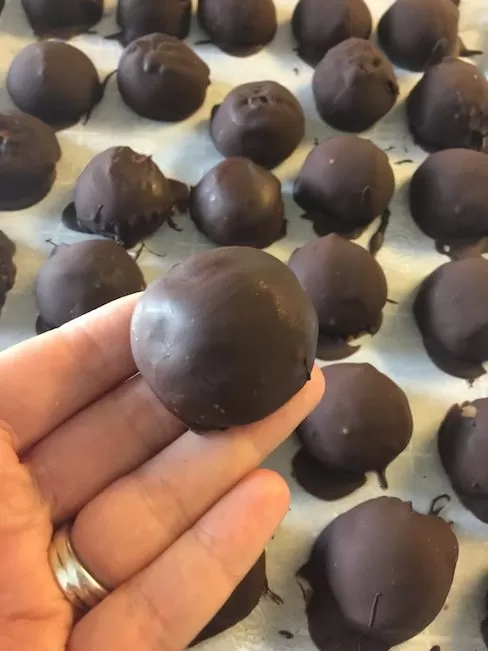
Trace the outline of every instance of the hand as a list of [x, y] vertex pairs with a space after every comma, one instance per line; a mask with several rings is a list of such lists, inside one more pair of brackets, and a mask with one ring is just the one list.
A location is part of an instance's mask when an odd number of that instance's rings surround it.
[[[23, 343], [0, 354], [0, 417], [3, 422], [0, 428], [0, 651], [180, 651], [200, 632], [261, 554], [263, 548], [287, 511], [290, 496], [286, 483], [274, 472], [255, 469], [316, 405], [323, 392], [322, 374], [315, 369], [311, 381], [287, 405], [261, 423], [200, 437], [190, 432], [162, 406], [136, 371], [129, 347], [129, 324], [137, 296], [122, 299], [54, 331]], [[76, 618], [53, 577], [47, 554], [54, 528], [66, 521], [74, 521], [70, 540], [80, 560], [98, 581], [113, 592], [81, 619]]]

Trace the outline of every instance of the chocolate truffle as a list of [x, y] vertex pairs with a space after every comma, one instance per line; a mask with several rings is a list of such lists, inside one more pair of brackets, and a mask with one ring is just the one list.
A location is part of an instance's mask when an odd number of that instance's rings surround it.
[[[115, 147], [104, 151], [93, 158], [78, 178], [76, 185], [74, 205], [67, 206], [64, 217], [68, 224], [84, 232], [98, 234], [112, 239], [130, 248], [156, 231], [171, 213], [174, 201], [170, 183], [149, 156], [138, 154], [128, 147]], [[74, 222], [69, 224], [70, 218]]]
[[87, 31], [102, 19], [104, 7], [104, 0], [22, 0], [22, 5], [32, 29], [38, 36], [43, 37], [55, 36], [68, 38]]
[[[357, 364], [341, 363], [321, 369], [327, 381], [327, 391], [318, 406], [299, 428], [299, 435], [303, 448], [294, 461], [295, 477], [304, 488], [316, 496], [328, 499], [336, 499], [350, 493], [355, 479], [359, 485], [365, 482], [365, 473], [372, 471], [378, 474], [381, 484], [386, 488], [385, 469], [407, 446], [411, 438], [413, 425], [411, 412], [406, 395], [392, 380], [369, 364]], [[311, 469], [317, 468], [318, 473], [307, 472], [305, 461], [311, 457]]]
[[379, 215], [383, 214], [387, 209], [394, 192], [395, 184], [394, 175], [386, 154], [371, 141], [352, 135], [331, 137], [315, 147], [307, 157], [294, 186], [294, 200], [307, 212], [304, 216], [312, 221], [317, 234], [324, 235], [334, 231], [349, 237], [356, 237]]
[[409, 192], [411, 213], [416, 223], [425, 234], [435, 239], [438, 251], [456, 258], [483, 252], [486, 248], [488, 233], [488, 157], [483, 153], [461, 148], [444, 150], [433, 154], [416, 170], [411, 182]]
[[438, 436], [438, 446], [441, 460], [456, 493], [464, 505], [478, 518], [488, 524], [488, 399], [484, 398], [453, 406], [446, 416], [440, 428]]
[[17, 269], [13, 259], [16, 249], [15, 244], [0, 230], [0, 310], [2, 309], [6, 301], [8, 292], [13, 288], [15, 281]]
[[195, 112], [203, 104], [209, 84], [209, 68], [192, 49], [175, 37], [164, 34], [153, 34], [139, 38], [128, 45], [121, 58], [117, 74], [117, 79], [119, 91], [125, 103], [137, 114], [148, 119], [171, 122], [184, 120]]
[[259, 248], [266, 248], [285, 234], [286, 228], [280, 181], [269, 171], [255, 164], [248, 159], [236, 157], [225, 160], [208, 172], [190, 194], [190, 214], [198, 229], [212, 241], [222, 246], [253, 246]]
[[458, 39], [458, 31], [459, 11], [452, 0], [396, 0], [385, 13], [378, 24], [378, 36], [381, 45], [390, 59], [400, 67], [416, 71], [424, 70], [429, 66], [440, 62], [446, 57], [455, 55], [459, 52]]
[[217, 635], [226, 630], [232, 627], [250, 615], [252, 611], [256, 608], [261, 598], [265, 593], [267, 589], [266, 566], [266, 557], [264, 552], [257, 562], [237, 587], [224, 605], [205, 628], [200, 633], [190, 646], [192, 646]]
[[458, 543], [450, 525], [436, 515], [423, 515], [414, 511], [411, 505], [396, 498], [382, 497], [364, 502], [336, 518], [317, 538], [308, 563], [302, 571], [311, 584], [314, 595], [307, 608], [311, 637], [321, 651], [364, 649], [370, 651], [385, 651], [417, 635], [433, 621], [444, 605], [451, 587], [458, 556]]
[[488, 360], [488, 260], [481, 257], [448, 262], [437, 269], [422, 283], [414, 304], [414, 314], [427, 351], [433, 362], [442, 370], [457, 377], [473, 380], [485, 373], [482, 363]]
[[299, 0], [292, 17], [291, 27], [298, 44], [298, 54], [304, 60], [314, 66], [324, 57], [328, 50], [343, 41], [352, 37], [368, 39], [371, 33], [372, 25], [372, 19], [369, 9], [363, 0]]
[[145, 287], [143, 275], [136, 262], [125, 250], [114, 242], [105, 240], [89, 240], [70, 245], [61, 244], [54, 248], [51, 255], [41, 268], [36, 279], [35, 293], [39, 316], [37, 327], [39, 332], [56, 328], [76, 318], [123, 296], [142, 291]]
[[332, 234], [312, 241], [294, 252], [290, 258], [289, 265], [312, 302], [318, 315], [319, 329], [319, 344], [318, 357], [329, 360], [345, 358], [355, 352], [358, 348], [349, 346], [347, 342], [367, 333], [373, 334], [378, 331], [382, 320], [382, 311], [387, 299], [387, 285], [383, 271], [372, 255], [361, 247], [335, 234]]
[[197, 254], [172, 268], [167, 275], [149, 286], [136, 307], [132, 322], [132, 351], [139, 371], [169, 411], [177, 416], [189, 427], [200, 431], [215, 430], [256, 422], [276, 411], [309, 381], [314, 361], [317, 339], [317, 320], [313, 307], [291, 271], [277, 259], [260, 250], [246, 247], [226, 247]]
[[277, 21], [276, 10], [273, 0], [214, 0], [199, 0], [197, 17], [200, 27], [207, 33], [214, 44], [226, 53], [236, 56], [247, 56], [256, 52], [266, 45], [274, 38], [277, 28]]
[[146, 35], [156, 33], [168, 34], [177, 38], [182, 39], [188, 35], [190, 29], [191, 15], [191, 0], [118, 0], [117, 11], [117, 21], [122, 30], [123, 41], [127, 44], [134, 40]]
[[331, 48], [316, 68], [313, 78], [313, 91], [317, 110], [323, 120], [338, 129], [351, 132], [360, 132], [369, 128], [388, 113], [395, 103], [399, 93], [398, 83], [392, 66], [380, 51], [369, 41], [358, 38], [350, 38]]
[[429, 68], [408, 96], [406, 104], [407, 114], [410, 129], [415, 140], [419, 145], [430, 151], [462, 147], [488, 153], [488, 82], [480, 71], [473, 65], [459, 59], [449, 58]]
[[102, 97], [102, 87], [95, 67], [91, 61], [83, 52], [72, 46], [60, 41], [44, 41], [28, 45], [12, 60], [7, 77], [7, 89], [11, 98], [18, 108], [27, 113], [35, 116], [47, 123], [58, 128], [72, 125], [88, 115]]
[[210, 134], [216, 147], [222, 155], [227, 157], [240, 156], [249, 158], [256, 163], [270, 169], [276, 167], [293, 153], [304, 136], [305, 130], [305, 119], [303, 109], [293, 94], [283, 86], [272, 81], [246, 83], [237, 87], [228, 94], [223, 103], [213, 108], [210, 129]]
[[52, 128], [34, 117], [18, 112], [0, 113], [0, 211], [19, 210], [32, 206], [42, 200], [49, 192], [56, 177], [56, 165], [61, 156], [61, 150], [55, 133]]

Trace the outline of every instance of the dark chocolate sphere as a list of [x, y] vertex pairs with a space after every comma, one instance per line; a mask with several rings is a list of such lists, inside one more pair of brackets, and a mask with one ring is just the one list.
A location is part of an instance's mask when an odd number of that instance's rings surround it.
[[0, 231], [0, 310], [3, 308], [9, 291], [13, 288], [15, 282], [17, 270], [16, 266], [13, 260], [16, 250], [15, 244], [7, 237], [3, 231]]
[[409, 127], [416, 142], [427, 150], [437, 150], [461, 147], [488, 152], [488, 82], [480, 71], [473, 65], [458, 59], [449, 58], [440, 63], [429, 68], [408, 96], [406, 104]]
[[165, 177], [150, 157], [134, 152], [130, 147], [115, 147], [104, 151], [93, 158], [81, 174], [76, 183], [74, 204], [78, 226], [84, 231], [109, 237], [129, 248], [156, 231], [171, 212], [174, 201], [169, 181]]
[[188, 34], [190, 29], [192, 6], [191, 0], [118, 0], [117, 11], [117, 22], [122, 29], [123, 41], [127, 44], [134, 40], [146, 35], [157, 33], [167, 34], [183, 40]]
[[247, 56], [256, 52], [266, 45], [274, 38], [277, 28], [277, 21], [276, 10], [273, 0], [214, 0], [199, 0], [197, 17], [200, 26], [209, 36], [212, 42], [223, 51], [236, 56]]
[[352, 37], [368, 39], [371, 33], [372, 25], [371, 14], [364, 0], [299, 0], [292, 17], [292, 31], [298, 43], [298, 55], [312, 65], [316, 66], [329, 50], [340, 42]]
[[37, 117], [43, 121], [56, 127], [70, 126], [89, 114], [100, 98], [102, 91], [98, 74], [91, 60], [79, 49], [60, 41], [43, 41], [28, 45], [12, 60], [7, 77], [7, 89], [13, 101], [20, 110]]
[[0, 211], [19, 210], [32, 206], [42, 200], [49, 192], [56, 177], [56, 165], [61, 156], [61, 150], [55, 133], [51, 127], [32, 116], [18, 112], [0, 114]]
[[237, 87], [229, 93], [222, 104], [214, 107], [210, 127], [211, 138], [219, 152], [226, 157], [241, 156], [249, 158], [256, 163], [270, 169], [275, 167], [289, 157], [295, 150], [304, 136], [305, 128], [305, 119], [303, 110], [297, 99], [288, 89], [273, 81], [247, 83]]
[[440, 428], [438, 436], [438, 444], [441, 460], [456, 493], [465, 506], [478, 518], [488, 524], [488, 397], [459, 405], [454, 405], [447, 414]]
[[396, 0], [385, 13], [378, 24], [378, 36], [381, 45], [390, 59], [400, 67], [416, 71], [425, 70], [428, 66], [438, 63], [448, 56], [456, 55], [458, 51], [458, 31], [459, 11], [452, 0]]
[[394, 192], [395, 184], [394, 175], [386, 154], [371, 141], [352, 135], [331, 137], [315, 147], [310, 153], [305, 161], [294, 186], [294, 199], [306, 212], [305, 216], [313, 221], [315, 231], [320, 235], [336, 232], [349, 236], [358, 234], [378, 216], [386, 210]]
[[320, 650], [361, 648], [384, 651], [417, 635], [434, 620], [444, 605], [452, 584], [458, 556], [458, 543], [450, 525], [438, 516], [421, 514], [414, 511], [411, 505], [396, 498], [383, 497], [364, 502], [336, 518], [317, 538], [309, 561], [303, 572], [311, 582], [314, 594], [307, 608], [311, 635]]
[[414, 314], [423, 338], [426, 349], [433, 361], [442, 370], [455, 376], [474, 380], [485, 372], [481, 364], [488, 360], [488, 260], [480, 257], [466, 259], [447, 263], [438, 268], [422, 283], [414, 304]]
[[209, 69], [205, 62], [190, 48], [175, 37], [164, 34], [153, 34], [137, 39], [128, 45], [121, 58], [117, 74], [118, 88], [125, 103], [140, 116], [153, 120], [166, 121], [181, 121], [193, 114], [204, 102], [209, 82]]
[[252, 611], [256, 608], [261, 598], [267, 590], [266, 565], [266, 557], [264, 552], [257, 562], [237, 587], [226, 602], [214, 617], [195, 639], [190, 646], [192, 646], [217, 635], [226, 630], [232, 627], [250, 615]]
[[337, 353], [327, 352], [327, 344], [347, 341], [365, 333], [373, 334], [379, 329], [382, 318], [382, 310], [387, 300], [387, 286], [384, 272], [373, 256], [363, 248], [335, 234], [332, 234], [312, 241], [294, 252], [290, 258], [289, 265], [312, 302], [318, 315], [320, 340], [319, 356], [325, 359], [334, 359]]
[[312, 305], [292, 273], [285, 265], [270, 255], [257, 249], [241, 247], [227, 247], [198, 254], [173, 267], [167, 275], [149, 286], [136, 308], [132, 322], [132, 351], [138, 368], [148, 384], [168, 409], [190, 427], [202, 431], [247, 424], [261, 420], [279, 408], [303, 387], [310, 377], [315, 355], [317, 339], [317, 319]]
[[266, 248], [285, 234], [286, 227], [280, 181], [268, 170], [255, 164], [248, 159], [237, 157], [225, 160], [209, 171], [191, 192], [189, 206], [190, 214], [198, 229], [212, 241], [222, 246], [253, 246], [259, 248]]
[[70, 37], [87, 31], [102, 19], [104, 8], [104, 0], [22, 0], [22, 5], [28, 20], [34, 32], [41, 37], [53, 36], [64, 37]]
[[316, 68], [313, 79], [313, 91], [318, 112], [323, 120], [338, 129], [351, 132], [361, 132], [372, 126], [389, 112], [396, 102], [399, 92], [398, 84], [392, 65], [374, 45], [366, 40], [358, 38], [349, 38], [330, 49]]
[[55, 328], [112, 301], [124, 296], [141, 291], [145, 288], [144, 277], [135, 260], [121, 247], [112, 241], [89, 240], [69, 245], [61, 244], [54, 249], [51, 255], [38, 272], [36, 280], [35, 294], [39, 315], [39, 330], [46, 330]]

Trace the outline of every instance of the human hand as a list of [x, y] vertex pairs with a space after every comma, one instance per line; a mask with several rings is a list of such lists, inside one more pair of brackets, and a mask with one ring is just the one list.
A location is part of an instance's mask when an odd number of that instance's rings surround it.
[[[260, 423], [202, 437], [187, 431], [159, 402], [136, 371], [129, 346], [130, 320], [137, 295], [119, 300], [57, 330], [28, 341], [0, 354], [0, 375], [4, 378], [0, 399], [0, 567], [0, 651], [180, 651], [201, 631], [249, 570], [286, 513], [290, 495], [285, 481], [271, 471], [255, 469], [317, 405], [323, 392], [322, 374], [315, 368], [310, 382], [284, 407]], [[81, 563], [111, 594], [82, 618], [75, 615], [59, 588], [47, 559], [54, 528], [72, 520], [71, 542]]]

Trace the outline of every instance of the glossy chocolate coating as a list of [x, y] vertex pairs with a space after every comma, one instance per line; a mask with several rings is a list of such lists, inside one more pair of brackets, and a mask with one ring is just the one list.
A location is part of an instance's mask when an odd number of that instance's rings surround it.
[[144, 277], [135, 260], [121, 247], [114, 242], [105, 240], [89, 240], [69, 245], [62, 244], [53, 249], [52, 254], [40, 269], [36, 279], [35, 294], [42, 330], [52, 329], [121, 297], [141, 291], [145, 288]]
[[275, 167], [289, 157], [295, 150], [304, 136], [305, 128], [305, 119], [303, 110], [297, 99], [288, 89], [273, 81], [247, 83], [237, 87], [228, 94], [223, 103], [214, 107], [210, 127], [210, 134], [216, 147], [222, 155], [228, 157], [241, 156], [249, 158], [256, 163], [270, 169]]
[[169, 34], [179, 39], [185, 38], [188, 34], [190, 29], [192, 4], [190, 0], [118, 0], [117, 11], [117, 21], [123, 32], [123, 41], [127, 44], [143, 36], [155, 33]]
[[447, 414], [440, 428], [438, 436], [438, 446], [441, 459], [455, 491], [467, 509], [473, 512], [475, 516], [484, 522], [488, 524], [488, 399], [484, 398], [460, 405], [454, 405]]
[[488, 360], [488, 260], [481, 257], [448, 262], [437, 269], [422, 283], [414, 304], [414, 314], [428, 353], [435, 364], [442, 370], [454, 376], [473, 380], [485, 373], [481, 364]]
[[87, 116], [100, 99], [102, 94], [102, 88], [97, 71], [91, 60], [80, 50], [61, 41], [43, 41], [28, 45], [12, 60], [7, 77], [7, 89], [11, 98], [19, 109], [38, 118], [55, 127], [63, 127], [70, 126]]
[[436, 240], [438, 251], [444, 251], [453, 257], [461, 257], [484, 247], [481, 241], [488, 236], [488, 158], [486, 154], [468, 149], [457, 148], [440, 151], [433, 154], [417, 169], [411, 181], [409, 192], [411, 214], [416, 223], [423, 232]]
[[102, 19], [104, 8], [104, 0], [22, 0], [22, 6], [33, 31], [40, 37], [64, 37], [68, 38], [87, 31]]
[[294, 11], [291, 24], [293, 33], [298, 43], [298, 55], [311, 65], [316, 66], [329, 50], [339, 43], [352, 37], [368, 39], [371, 33], [372, 25], [372, 17], [367, 5], [363, 0], [299, 0]]
[[[318, 315], [320, 339], [318, 355], [324, 359], [334, 359], [344, 357], [353, 352], [333, 353], [334, 344], [347, 341], [367, 332], [373, 334], [379, 329], [382, 318], [382, 310], [387, 300], [387, 285], [383, 271], [372, 255], [361, 247], [335, 234], [332, 234], [312, 241], [294, 252], [290, 258], [289, 265], [312, 302]], [[332, 350], [326, 350], [329, 344]]]
[[378, 24], [378, 36], [382, 47], [390, 59], [400, 67], [416, 71], [424, 70], [429, 66], [440, 62], [446, 57], [456, 55], [458, 51], [458, 31], [459, 11], [452, 0], [396, 0], [385, 13]]
[[203, 104], [209, 84], [209, 69], [205, 62], [190, 48], [175, 37], [164, 34], [153, 34], [137, 39], [128, 45], [121, 58], [117, 74], [118, 88], [125, 103], [140, 116], [153, 120], [166, 121], [181, 121], [193, 114]]
[[429, 68], [408, 96], [406, 104], [407, 114], [410, 129], [414, 138], [419, 145], [430, 151], [462, 147], [488, 153], [488, 82], [480, 71], [473, 65], [458, 59], [449, 58]]
[[331, 137], [315, 147], [310, 153], [305, 161], [294, 186], [294, 200], [307, 212], [304, 216], [312, 221], [317, 234], [324, 235], [334, 231], [347, 236], [357, 235], [379, 215], [385, 211], [393, 195], [395, 184], [394, 175], [386, 154], [371, 141], [352, 135]]
[[300, 390], [309, 379], [314, 361], [317, 339], [317, 319], [312, 305], [289, 269], [274, 257], [257, 249], [242, 247], [227, 247], [198, 254], [173, 267], [166, 276], [150, 285], [137, 305], [132, 322], [132, 351], [138, 368], [148, 384], [168, 409], [190, 427], [201, 431], [226, 428], [258, 421], [274, 412]]
[[197, 17], [200, 27], [207, 33], [214, 44], [226, 53], [237, 56], [247, 56], [256, 52], [266, 45], [274, 38], [277, 28], [277, 21], [276, 10], [273, 0], [214, 0], [199, 0]]
[[223, 606], [209, 623], [195, 639], [190, 646], [192, 646], [217, 635], [226, 630], [234, 626], [248, 616], [257, 606], [261, 598], [265, 593], [267, 589], [266, 566], [266, 557], [264, 552], [257, 562], [237, 587]]
[[[411, 412], [406, 395], [392, 380], [369, 364], [340, 363], [322, 368], [327, 386], [326, 393], [315, 410], [299, 427], [299, 436], [305, 451], [321, 464], [324, 490], [331, 484], [340, 485], [342, 475], [346, 480], [344, 495], [350, 493], [350, 477], [353, 473], [364, 479], [364, 474], [373, 471], [383, 477], [386, 468], [407, 446], [411, 438], [413, 425]], [[307, 485], [296, 475], [299, 482], [307, 489]]]
[[76, 185], [74, 203], [77, 223], [81, 230], [110, 238], [130, 248], [157, 230], [172, 211], [174, 200], [169, 182], [150, 157], [135, 152], [128, 147], [115, 147], [104, 151], [93, 158], [81, 174]]
[[383, 497], [367, 501], [337, 517], [317, 538], [309, 562], [302, 571], [311, 584], [314, 595], [307, 608], [311, 637], [321, 651], [356, 651], [360, 648], [369, 651], [384, 651], [415, 636], [433, 621], [443, 607], [451, 587], [458, 556], [458, 543], [450, 525], [437, 516], [420, 514], [414, 511], [411, 505], [396, 498]]
[[374, 45], [366, 40], [358, 38], [349, 38], [330, 49], [316, 68], [313, 79], [313, 91], [318, 112], [324, 121], [338, 129], [351, 132], [361, 132], [372, 126], [389, 112], [396, 102], [399, 92], [399, 88], [392, 65]]
[[8, 292], [13, 288], [15, 282], [17, 270], [16, 266], [13, 260], [16, 250], [15, 244], [7, 237], [3, 231], [0, 231], [0, 310], [2, 309], [6, 301]]
[[257, 248], [266, 248], [285, 234], [286, 228], [280, 181], [269, 171], [246, 158], [236, 157], [225, 160], [209, 171], [191, 192], [189, 207], [191, 217], [198, 229], [212, 241], [222, 246], [253, 246]]

